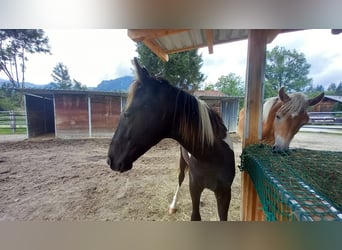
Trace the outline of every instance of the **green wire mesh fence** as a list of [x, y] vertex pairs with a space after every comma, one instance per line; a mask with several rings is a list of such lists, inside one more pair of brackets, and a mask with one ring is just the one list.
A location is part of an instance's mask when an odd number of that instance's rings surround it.
[[244, 149], [241, 155], [241, 170], [248, 172], [256, 189], [266, 217], [267, 221], [327, 221], [342, 220], [342, 152], [320, 151], [304, 149], [291, 149], [290, 151], [279, 153], [273, 153], [270, 146], [262, 144], [255, 144], [249, 146]]

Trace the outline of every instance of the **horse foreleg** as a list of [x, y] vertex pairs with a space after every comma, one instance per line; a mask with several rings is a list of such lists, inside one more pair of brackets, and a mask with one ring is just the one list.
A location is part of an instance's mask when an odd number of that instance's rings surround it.
[[218, 212], [220, 220], [221, 221], [227, 221], [228, 212], [231, 198], [231, 190], [229, 187], [229, 190], [221, 191], [217, 191], [216, 190], [215, 195], [217, 202]]
[[181, 152], [179, 167], [178, 181], [178, 185], [172, 201], [169, 208], [169, 213], [172, 214], [176, 212], [177, 210], [177, 204], [178, 194], [183, 181], [184, 181], [185, 175], [185, 171], [187, 167], [187, 164], [183, 157], [182, 153]]
[[176, 213], [177, 209], [177, 202], [179, 190], [180, 189], [180, 185], [178, 185], [175, 193], [173, 197], [173, 199], [169, 207], [169, 213], [171, 214]]
[[192, 203], [192, 208], [191, 221], [201, 221], [200, 210], [200, 200], [201, 194], [204, 188], [199, 186], [194, 183], [193, 179], [190, 173], [190, 192]]

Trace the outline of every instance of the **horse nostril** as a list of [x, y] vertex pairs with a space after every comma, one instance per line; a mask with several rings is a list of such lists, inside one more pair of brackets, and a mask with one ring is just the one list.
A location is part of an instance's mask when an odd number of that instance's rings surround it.
[[112, 162], [110, 157], [107, 157], [107, 163], [110, 167], [111, 166], [111, 162]]

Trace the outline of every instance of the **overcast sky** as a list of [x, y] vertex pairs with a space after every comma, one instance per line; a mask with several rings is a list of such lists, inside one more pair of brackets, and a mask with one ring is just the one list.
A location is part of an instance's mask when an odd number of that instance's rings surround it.
[[[46, 84], [52, 81], [51, 74], [54, 67], [59, 61], [67, 66], [71, 77], [90, 87], [95, 87], [103, 80], [113, 79], [127, 75], [132, 75], [131, 59], [137, 55], [134, 42], [127, 35], [127, 30], [105, 30], [85, 29], [73, 30], [69, 29], [67, 30], [45, 30], [46, 34], [49, 38], [52, 55], [46, 55], [42, 54], [29, 56], [25, 75], [26, 81], [38, 84]], [[338, 35], [332, 35], [330, 30], [307, 30], [278, 35], [277, 38], [266, 48], [269, 50], [278, 45], [283, 46], [287, 49], [295, 49], [299, 52], [304, 53], [308, 63], [311, 64], [310, 75], [313, 80], [314, 85], [321, 84], [327, 87], [331, 82], [339, 83], [342, 79], [342, 34]], [[207, 76], [206, 82], [214, 84], [221, 75], [226, 75], [232, 72], [244, 78], [245, 77], [247, 50], [247, 40], [243, 41], [214, 46], [214, 54], [208, 54], [208, 48], [198, 50], [202, 54], [204, 63], [201, 71]], [[4, 75], [0, 75], [0, 78], [7, 79]]]

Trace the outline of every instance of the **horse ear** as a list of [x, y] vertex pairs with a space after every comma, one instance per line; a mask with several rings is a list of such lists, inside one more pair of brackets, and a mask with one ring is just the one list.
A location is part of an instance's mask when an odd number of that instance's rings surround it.
[[143, 81], [150, 77], [149, 73], [146, 69], [146, 68], [140, 66], [139, 62], [138, 64], [138, 59], [135, 57], [133, 60], [133, 64], [135, 68], [137, 79], [141, 81], [141, 82], [145, 82]]
[[284, 102], [284, 103], [290, 100], [290, 98], [285, 92], [284, 87], [281, 87], [279, 90], [279, 96], [280, 100]]
[[319, 103], [324, 97], [324, 92], [321, 93], [321, 94], [315, 97], [308, 100], [309, 106], [313, 106]]

